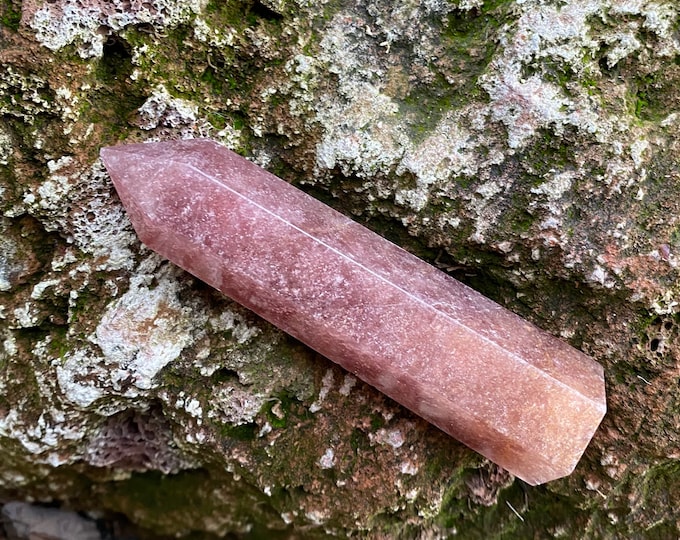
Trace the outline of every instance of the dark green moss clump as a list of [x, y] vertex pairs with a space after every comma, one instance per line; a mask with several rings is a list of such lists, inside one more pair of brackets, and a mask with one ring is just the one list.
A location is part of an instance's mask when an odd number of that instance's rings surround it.
[[19, 3], [12, 0], [3, 0], [2, 4], [0, 4], [0, 24], [6, 28], [16, 32], [19, 28], [21, 17], [21, 8]]

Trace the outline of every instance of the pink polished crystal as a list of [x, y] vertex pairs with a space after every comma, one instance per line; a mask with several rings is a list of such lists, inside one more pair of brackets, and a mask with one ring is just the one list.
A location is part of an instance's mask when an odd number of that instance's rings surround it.
[[102, 148], [101, 156], [137, 233], [146, 245], [292, 335], [459, 440], [530, 484], [539, 484], [571, 473], [606, 412], [603, 368], [587, 356], [341, 214], [213, 141], [201, 139]]

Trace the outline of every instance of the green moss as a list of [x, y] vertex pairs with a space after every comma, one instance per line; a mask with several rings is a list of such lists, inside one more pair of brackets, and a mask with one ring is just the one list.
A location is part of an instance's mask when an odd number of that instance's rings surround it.
[[198, 40], [191, 25], [181, 25], [168, 31], [161, 45], [153, 36], [133, 30], [126, 31], [125, 36], [136, 50], [135, 61], [138, 71], [145, 79], [139, 83], [151, 88], [162, 83], [174, 96], [186, 99], [200, 106], [200, 115], [208, 118], [213, 126], [220, 130], [229, 125], [242, 132], [240, 138], [240, 151], [247, 152], [250, 146], [247, 127], [250, 123], [250, 107], [260, 97], [250, 97], [262, 78], [274, 76], [271, 69], [284, 61], [283, 56], [267, 59], [253, 53], [253, 46], [245, 32], [248, 27], [257, 25], [265, 28], [265, 33], [278, 40], [282, 49], [286, 49], [286, 39], [293, 39], [288, 36], [281, 37], [281, 17], [257, 2], [244, 1], [208, 2], [202, 15], [209, 27], [234, 32], [235, 45], [230, 47], [215, 47]]
[[68, 340], [67, 335], [68, 327], [64, 326], [58, 326], [51, 333], [51, 340], [49, 346], [50, 354], [57, 359], [62, 359], [71, 348], [71, 345]]
[[[195, 505], [198, 499], [203, 499], [205, 486], [211, 482], [205, 470], [183, 472], [176, 475], [164, 475], [155, 471], [133, 474], [130, 479], [119, 483], [116, 487], [123, 488], [118, 492], [127, 499], [126, 504], [132, 504], [144, 509], [148, 512], [160, 515], [170, 515], [174, 512], [184, 512]], [[115, 500], [117, 494], [113, 493], [111, 498]], [[202, 500], [203, 504], [210, 502]]]
[[577, 75], [569, 64], [554, 58], [547, 58], [542, 60], [539, 64], [522, 64], [522, 78], [525, 79], [533, 75], [538, 75], [543, 81], [550, 82], [560, 87], [567, 95], [571, 95], [570, 86], [574, 81], [578, 79]]
[[442, 499], [441, 510], [434, 520], [440, 527], [451, 528], [465, 522], [470, 511], [466, 489], [462, 480], [464, 468], [460, 467], [461, 473], [455, 478], [451, 479]]
[[275, 35], [280, 33], [281, 20], [286, 16], [273, 11], [260, 2], [253, 0], [209, 0], [203, 12], [208, 26], [218, 29], [228, 27], [234, 28], [241, 36], [245, 29], [257, 26], [265, 26], [269, 34]]
[[237, 28], [241, 28], [257, 22], [250, 14], [253, 2], [236, 0], [211, 0], [206, 3], [204, 11], [209, 26], [217, 28], [222, 28], [226, 26], [231, 26]]
[[85, 342], [89, 333], [94, 329], [93, 326], [100, 318], [105, 311], [106, 304], [110, 301], [110, 298], [101, 294], [102, 288], [97, 287], [97, 284], [92, 283], [92, 285], [78, 291], [78, 296], [69, 312], [70, 318], [69, 324], [71, 328], [71, 334], [76, 328], [79, 332], [77, 338]]
[[318, 31], [326, 24], [331, 21], [333, 17], [343, 9], [345, 4], [343, 0], [328, 0], [323, 3], [323, 9], [320, 18], [319, 16], [315, 22]]
[[157, 472], [135, 473], [127, 480], [109, 484], [94, 492], [100, 497], [103, 508], [123, 513], [136, 523], [158, 535], [193, 534], [193, 538], [212, 538], [208, 531], [212, 522], [232, 524], [229, 528], [233, 531], [253, 523], [258, 524], [251, 531], [251, 538], [265, 538], [266, 529], [262, 529], [262, 524], [282, 524], [279, 515], [274, 512], [267, 499], [261, 492], [243, 482], [235, 482], [231, 474], [215, 470], [198, 469], [171, 475], [163, 475]]
[[380, 414], [375, 414], [375, 413], [371, 415], [371, 428], [374, 432], [375, 431], [381, 428], [385, 425], [385, 421], [383, 416]]
[[289, 418], [291, 414], [291, 407], [296, 398], [287, 391], [285, 390], [281, 392], [265, 406], [265, 414], [270, 425], [276, 429], [283, 429], [288, 426]]
[[104, 144], [113, 144], [119, 140], [125, 139], [130, 127], [130, 121], [135, 111], [142, 105], [146, 98], [145, 90], [140, 84], [132, 83], [130, 78], [133, 68], [131, 61], [131, 48], [126, 39], [116, 36], [112, 36], [104, 48], [104, 54], [97, 62], [93, 71], [91, 85], [92, 89], [86, 99], [82, 100], [80, 112], [83, 122], [88, 122], [99, 127]]
[[203, 72], [200, 77], [200, 80], [204, 83], [210, 86], [213, 92], [222, 92], [225, 81], [217, 75], [217, 69], [209, 65]]
[[[496, 41], [493, 36], [507, 17], [507, 13], [512, 3], [505, 0], [485, 2], [480, 10], [453, 11], [441, 26], [442, 46], [446, 52], [443, 56], [444, 62], [440, 60], [428, 66], [435, 77], [434, 81], [414, 86], [408, 95], [400, 103], [400, 114], [413, 119], [410, 123], [413, 138], [417, 141], [424, 139], [439, 121], [444, 113], [464, 106], [473, 101], [483, 101], [485, 94], [478, 84], [478, 80], [490, 61], [496, 48]], [[452, 77], [457, 83], [448, 82]], [[440, 23], [433, 21], [435, 25]]]
[[355, 453], [362, 449], [368, 449], [370, 446], [370, 442], [365, 432], [357, 428], [352, 430], [349, 441], [350, 442], [350, 446]]
[[589, 528], [591, 532], [588, 538], [638, 538], [648, 540], [662, 540], [679, 537], [679, 528], [676, 509], [680, 503], [680, 468], [676, 460], [666, 460], [652, 464], [646, 457], [643, 464], [639, 462], [639, 455], [632, 455], [627, 458], [628, 462], [636, 466], [644, 465], [643, 471], [628, 472], [609, 494], [607, 504], [603, 507], [597, 504], [588, 506], [592, 515]]
[[19, 5], [10, 0], [4, 0], [0, 9], [0, 25], [16, 32], [19, 28], [21, 19], [21, 9]]
[[[468, 540], [543, 538], [553, 532], [562, 531], [565, 538], [579, 537], [589, 518], [589, 514], [577, 506], [577, 501], [555, 494], [542, 487], [530, 487], [520, 481], [516, 481], [510, 487], [500, 492], [497, 504], [486, 508], [478, 505], [470, 506], [467, 501], [467, 496], [461, 496], [465, 491], [464, 485], [458, 486], [459, 490], [454, 487], [445, 501], [445, 511], [438, 517], [438, 524], [448, 528], [455, 528], [457, 532], [456, 537]], [[514, 509], [521, 517], [516, 516]]]
[[237, 130], [243, 130], [246, 126], [246, 120], [245, 116], [241, 113], [237, 112], [233, 112], [231, 115], [232, 123], [233, 128]]
[[219, 424], [221, 437], [233, 439], [239, 441], [251, 441], [255, 439], [257, 435], [258, 428], [255, 423], [248, 423], [239, 425], [225, 424]]
[[[50, 119], [56, 118], [54, 103], [56, 99], [55, 93], [49, 85], [50, 73], [41, 74], [30, 71], [23, 66], [13, 66], [14, 76], [8, 78], [0, 83], [0, 108], [6, 120], [11, 122], [14, 129], [23, 138], [33, 138], [35, 133], [45, 127], [45, 123]], [[24, 126], [12, 121], [12, 117], [21, 119]]]
[[521, 153], [519, 161], [526, 170], [526, 178], [533, 187], [540, 185], [545, 181], [545, 177], [555, 171], [561, 171], [575, 168], [575, 161], [576, 147], [568, 142], [579, 135], [567, 132], [558, 136], [548, 129], [539, 129], [532, 145]]
[[658, 122], [664, 119], [675, 107], [680, 101], [677, 90], [680, 79], [680, 67], [675, 64], [670, 64], [666, 69], [662, 69], [656, 72], [636, 77], [634, 81], [629, 84], [630, 90], [629, 96], [631, 113], [642, 122]]
[[[659, 122], [680, 106], [680, 96], [677, 90], [680, 79], [680, 57], [665, 58], [654, 53], [658, 46], [658, 36], [644, 29], [643, 23], [638, 36], [644, 45], [645, 50], [649, 51], [655, 60], [650, 60], [646, 55], [632, 54], [621, 59], [613, 66], [609, 65], [608, 54], [617, 44], [603, 45], [593, 58], [584, 58], [584, 65], [592, 65], [591, 75], [582, 76], [578, 82], [589, 88], [597, 87], [608, 88], [610, 80], [617, 87], [623, 82], [626, 86], [625, 100], [621, 100], [617, 92], [611, 93], [603, 92], [601, 101], [603, 108], [608, 109], [616, 115], [627, 115], [629, 119], [639, 124]], [[645, 15], [623, 14], [614, 15], [610, 14], [606, 17], [596, 13], [586, 20], [591, 34], [596, 36], [609, 34], [621, 23], [630, 24], [632, 20]], [[593, 78], [597, 79], [594, 85], [585, 83]], [[593, 61], [597, 61], [598, 70]], [[600, 72], [595, 75], [596, 69]]]
[[529, 232], [531, 228], [537, 220], [537, 216], [533, 215], [526, 210], [527, 206], [523, 197], [515, 197], [513, 206], [510, 211], [504, 213], [502, 221], [508, 225], [506, 230], [510, 230], [519, 235]]
[[[645, 510], [644, 515], [639, 517], [639, 521], [643, 521], [645, 528], [651, 534], [646, 538], [677, 538], [679, 533], [677, 521], [672, 514], [668, 515], [668, 510], [677, 508], [680, 503], [680, 464], [676, 461], [668, 461], [651, 467], [640, 479], [640, 488], [641, 505]], [[665, 531], [673, 533], [666, 537], [658, 535]]]

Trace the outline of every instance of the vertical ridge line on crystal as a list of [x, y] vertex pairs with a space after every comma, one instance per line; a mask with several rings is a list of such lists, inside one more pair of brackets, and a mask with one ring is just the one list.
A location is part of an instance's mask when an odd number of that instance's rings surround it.
[[[225, 188], [244, 200], [249, 204], [251, 204], [307, 237], [318, 242], [331, 251], [351, 262], [381, 280], [389, 286], [395, 288], [403, 294], [424, 306], [426, 309], [431, 310], [441, 315], [456, 325], [464, 328], [472, 332], [480, 339], [484, 341], [490, 346], [496, 348], [501, 346], [473, 329], [454, 319], [450, 316], [427, 303], [417, 296], [412, 294], [355, 260], [346, 255], [316, 236], [309, 233], [298, 227], [294, 224], [269, 210], [246, 196], [235, 190], [218, 182], [218, 181], [204, 173], [193, 165], [188, 165], [190, 169], [210, 182]], [[536, 371], [538, 375], [549, 378], [559, 385], [571, 392], [575, 392], [592, 401], [596, 400], [570, 387], [558, 379], [551, 376], [525, 360], [518, 355], [511, 352], [510, 354], [516, 359], [526, 365], [531, 369]]]

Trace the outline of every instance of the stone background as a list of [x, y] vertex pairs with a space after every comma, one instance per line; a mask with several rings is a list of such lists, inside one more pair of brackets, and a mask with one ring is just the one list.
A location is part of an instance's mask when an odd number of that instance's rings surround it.
[[[0, 0], [0, 503], [22, 499], [85, 512], [96, 518], [129, 520], [139, 538], [185, 537], [308, 538], [363, 536], [374, 538], [672, 538], [680, 536], [679, 328], [680, 174], [680, 15], [676, 2], [657, 0], [253, 0]], [[211, 136], [594, 357], [606, 370], [609, 413], [573, 475], [537, 488], [525, 485], [290, 338], [147, 250], [138, 242], [98, 157], [99, 148], [110, 143]]]

